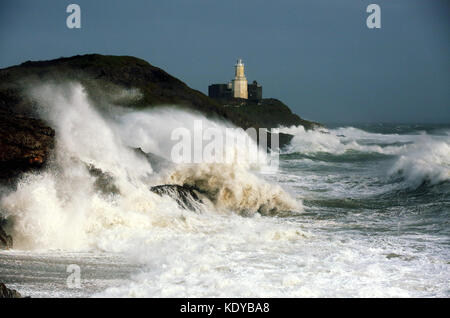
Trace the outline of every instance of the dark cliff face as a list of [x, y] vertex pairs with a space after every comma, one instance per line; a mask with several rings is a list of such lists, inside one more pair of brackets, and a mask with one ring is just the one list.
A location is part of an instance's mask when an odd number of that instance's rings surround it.
[[55, 132], [42, 121], [38, 119], [29, 118], [22, 115], [17, 115], [6, 111], [0, 110], [0, 181], [8, 183], [13, 179], [23, 172], [39, 169], [47, 162], [54, 146], [54, 140]]

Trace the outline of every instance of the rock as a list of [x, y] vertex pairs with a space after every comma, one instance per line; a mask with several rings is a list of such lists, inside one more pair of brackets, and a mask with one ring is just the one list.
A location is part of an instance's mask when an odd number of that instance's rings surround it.
[[15, 290], [10, 289], [5, 286], [5, 284], [1, 283], [0, 284], [0, 298], [22, 298], [21, 294]]
[[2, 227], [2, 224], [0, 224], [0, 249], [8, 249], [13, 247], [13, 241], [11, 236], [6, 233]]
[[176, 201], [181, 208], [187, 209], [193, 211], [199, 211], [198, 206], [195, 206], [195, 203], [199, 203], [202, 204], [203, 202], [199, 196], [200, 191], [194, 187], [184, 185], [184, 186], [169, 184], [165, 185], [160, 185], [149, 188], [151, 189], [149, 190], [161, 196], [165, 195], [169, 196]]
[[110, 194], [119, 194], [120, 192], [118, 188], [114, 183], [115, 180], [113, 176], [112, 176], [108, 173], [104, 172], [100, 169], [90, 164], [87, 164], [86, 166], [91, 176], [95, 177], [96, 179], [95, 183], [94, 184], [95, 188], [102, 193], [107, 195]]
[[54, 146], [54, 139], [55, 133], [53, 129], [49, 127], [41, 120], [19, 115], [0, 109], [0, 180], [4, 182], [12, 179], [25, 172], [41, 168], [47, 162], [52, 150]]

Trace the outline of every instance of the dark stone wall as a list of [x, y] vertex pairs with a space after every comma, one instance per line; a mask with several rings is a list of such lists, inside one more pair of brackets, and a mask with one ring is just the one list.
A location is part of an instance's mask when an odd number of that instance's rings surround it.
[[252, 101], [261, 101], [262, 99], [262, 86], [260, 85], [255, 81], [251, 84], [248, 84], [248, 99]]
[[232, 90], [228, 88], [228, 85], [226, 84], [213, 84], [208, 87], [208, 93], [209, 97], [218, 99], [223, 98], [231, 98], [232, 96]]

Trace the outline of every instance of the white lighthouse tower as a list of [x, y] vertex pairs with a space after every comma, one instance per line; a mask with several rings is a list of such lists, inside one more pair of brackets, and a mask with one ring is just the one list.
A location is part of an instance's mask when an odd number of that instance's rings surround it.
[[238, 59], [236, 64], [235, 67], [235, 77], [232, 81], [232, 87], [233, 97], [235, 98], [239, 98], [248, 99], [248, 85], [244, 70], [244, 65], [242, 61], [242, 59]]

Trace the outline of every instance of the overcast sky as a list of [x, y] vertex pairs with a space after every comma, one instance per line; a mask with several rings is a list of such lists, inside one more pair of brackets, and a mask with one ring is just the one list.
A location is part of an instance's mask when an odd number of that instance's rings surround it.
[[[433, 122], [450, 123], [450, 0], [294, 0], [290, 1], [234, 0], [219, 1], [207, 0], [152, 1], [86, 0], [0, 0], [0, 68], [32, 60], [50, 59], [78, 54], [93, 53], [137, 56], [181, 79], [191, 87], [206, 93], [209, 84], [229, 81], [233, 76], [233, 66], [237, 58], [243, 58], [248, 81], [258, 80], [263, 86], [263, 96], [281, 99], [302, 117], [323, 122]], [[71, 2], [81, 6], [81, 29], [67, 29], [66, 24], [66, 8]], [[369, 29], [366, 25], [366, 8], [371, 2], [381, 6], [381, 29]]]

